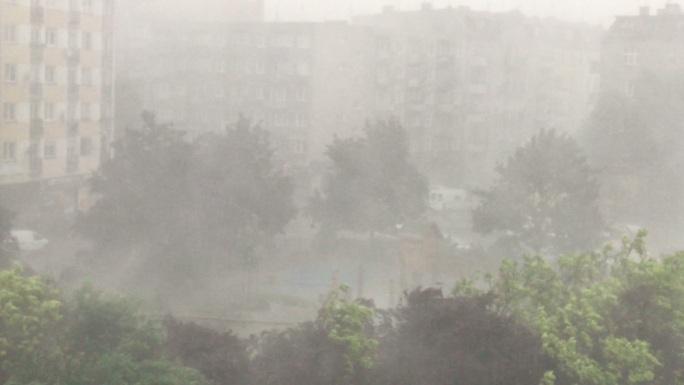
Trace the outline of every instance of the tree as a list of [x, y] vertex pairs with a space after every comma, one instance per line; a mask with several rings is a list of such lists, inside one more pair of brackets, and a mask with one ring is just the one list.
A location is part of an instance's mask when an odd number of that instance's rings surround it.
[[143, 115], [143, 127], [139, 130], [128, 130], [125, 136], [115, 143], [115, 157], [103, 165], [101, 170], [93, 180], [93, 190], [102, 197], [91, 210], [79, 220], [78, 229], [88, 237], [95, 240], [99, 253], [117, 258], [125, 256], [137, 261], [147, 282], [163, 284], [173, 282], [172, 287], [184, 290], [206, 272], [222, 274], [238, 260], [248, 261], [251, 267], [274, 235], [282, 230], [295, 214], [292, 181], [274, 166], [267, 133], [243, 118], [221, 135], [208, 134], [191, 143], [184, 138], [184, 134], [168, 125], [157, 123], [153, 114], [146, 111]]
[[422, 383], [434, 385], [460, 384], [465, 385], [494, 384], [537, 384], [545, 371], [552, 367], [542, 354], [540, 339], [527, 327], [509, 315], [498, 314], [492, 310], [494, 298], [491, 294], [484, 293], [470, 296], [460, 295], [445, 297], [440, 289], [418, 289], [406, 294], [406, 304], [398, 308], [393, 318], [393, 332], [380, 341], [377, 369], [374, 374], [373, 383], [403, 385]]
[[483, 194], [481, 204], [473, 211], [473, 229], [481, 233], [502, 232], [502, 239], [535, 253], [545, 250], [556, 252], [572, 251], [596, 245], [605, 226], [598, 210], [599, 187], [594, 178], [594, 171], [589, 167], [576, 142], [569, 137], [543, 130], [526, 145], [518, 149], [506, 164], [497, 168], [499, 176], [492, 188]]
[[0, 206], [0, 268], [9, 268], [18, 251], [18, 246], [15, 239], [12, 238], [11, 234], [12, 222], [14, 215], [13, 213], [4, 207]]
[[684, 209], [680, 198], [684, 190], [684, 180], [680, 171], [684, 162], [683, 150], [684, 132], [684, 73], [668, 75], [643, 73], [635, 81], [636, 92], [632, 98], [619, 94], [602, 94], [589, 118], [583, 137], [591, 164], [602, 171], [604, 180], [614, 180], [621, 176], [635, 181], [627, 184], [621, 183], [617, 186], [619, 197], [613, 198], [619, 202], [609, 214], [617, 219], [635, 221], [652, 221], [659, 225], [668, 220], [667, 226], [671, 225], [673, 219], [679, 218]]
[[105, 249], [125, 250], [133, 248], [143, 249], [149, 246], [163, 244], [173, 240], [183, 239], [183, 222], [188, 218], [190, 181], [191, 163], [191, 147], [183, 138], [183, 133], [173, 129], [170, 125], [158, 124], [153, 113], [143, 112], [143, 127], [138, 130], [128, 129], [122, 139], [114, 143], [115, 157], [102, 165], [102, 170], [92, 178], [93, 192], [101, 197], [96, 204], [77, 224], [77, 229], [85, 235], [96, 241], [99, 247]]
[[[655, 279], [653, 266], [661, 264], [647, 257], [643, 241], [644, 233], [640, 233], [635, 240], [624, 239], [621, 249], [615, 251], [610, 247], [600, 252], [562, 256], [557, 259], [557, 265], [553, 266], [542, 256], [526, 257], [522, 264], [508, 260], [502, 266], [497, 280], [493, 281], [490, 292], [495, 298], [494, 310], [510, 315], [527, 325], [541, 337], [543, 353], [554, 361], [554, 368], [545, 374], [543, 383], [613, 385], [622, 384], [677, 383], [672, 375], [675, 370], [681, 370], [681, 355], [669, 345], [657, 344], [651, 333], [670, 332], [673, 338], [681, 324], [676, 314], [682, 307], [678, 294], [682, 287], [680, 278], [673, 279], [676, 273]], [[642, 298], [651, 298], [653, 306], [647, 309], [632, 299], [635, 291], [644, 292]], [[658, 281], [659, 290], [643, 285], [644, 281]], [[663, 266], [662, 273], [672, 268]], [[670, 360], [677, 363], [663, 365]], [[662, 317], [657, 323], [650, 321]]]
[[54, 289], [39, 277], [26, 275], [20, 266], [16, 265], [11, 269], [0, 271], [0, 383], [27, 383], [45, 381], [57, 377], [53, 371], [57, 368], [61, 358], [59, 344], [55, 343], [54, 332], [63, 316], [63, 305]]
[[327, 385], [362, 384], [367, 383], [368, 374], [375, 362], [375, 349], [378, 343], [374, 337], [374, 309], [362, 301], [350, 301], [345, 298], [348, 294], [348, 288], [342, 286], [339, 290], [333, 291], [319, 311], [317, 319], [313, 322], [306, 322], [283, 331], [264, 332], [255, 347], [255, 353], [252, 363], [252, 382], [256, 385], [294, 384], [303, 385]]
[[64, 380], [56, 383], [82, 384], [105, 383], [150, 385], [178, 385], [182, 384], [209, 385], [209, 381], [198, 371], [171, 361], [164, 357], [164, 335], [158, 324], [147, 320], [140, 312], [139, 304], [121, 296], [109, 295], [86, 286], [76, 293], [73, 300], [69, 301], [66, 318], [64, 348], [72, 358], [65, 367]]
[[[224, 135], [215, 135], [209, 134], [200, 139], [195, 149], [195, 155], [198, 164], [193, 181], [195, 199], [202, 209], [201, 219], [208, 237], [208, 241], [247, 250], [240, 254], [252, 253], [258, 238], [269, 238], [281, 232], [296, 213], [293, 197], [294, 189], [292, 179], [275, 166], [267, 132], [257, 125], [253, 125], [247, 118], [240, 116], [239, 120], [233, 125], [227, 127]], [[239, 257], [249, 259], [249, 256], [242, 255]]]
[[326, 176], [321, 191], [311, 199], [310, 208], [314, 220], [323, 224], [325, 229], [333, 233], [342, 229], [360, 232], [373, 231], [384, 231], [422, 214], [426, 208], [427, 190], [427, 181], [410, 161], [406, 133], [398, 123], [394, 120], [367, 126], [363, 138], [337, 139], [328, 147], [327, 154], [331, 162], [330, 169]]
[[213, 385], [231, 384], [238, 385], [247, 383], [249, 372], [249, 359], [246, 343], [230, 332], [221, 333], [209, 328], [192, 323], [183, 323], [169, 317], [163, 322], [167, 336], [164, 345], [164, 350], [168, 358], [200, 371]]

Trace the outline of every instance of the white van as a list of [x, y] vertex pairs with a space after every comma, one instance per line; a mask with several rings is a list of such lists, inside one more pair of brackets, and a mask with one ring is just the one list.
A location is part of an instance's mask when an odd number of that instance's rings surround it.
[[10, 233], [12, 237], [16, 240], [18, 248], [22, 251], [35, 251], [44, 248], [49, 241], [37, 233], [31, 230], [12, 230]]

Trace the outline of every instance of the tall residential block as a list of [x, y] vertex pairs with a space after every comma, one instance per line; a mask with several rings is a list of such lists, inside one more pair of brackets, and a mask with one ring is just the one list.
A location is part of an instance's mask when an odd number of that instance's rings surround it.
[[435, 183], [476, 188], [487, 186], [494, 178], [496, 164], [504, 162], [511, 153], [540, 129], [553, 129], [567, 133], [577, 132], [590, 107], [591, 95], [596, 82], [592, 67], [598, 60], [601, 29], [586, 25], [526, 17], [517, 12], [501, 13], [479, 12], [465, 7], [436, 9], [425, 3], [418, 11], [399, 11], [387, 6], [383, 13], [358, 17], [354, 21], [355, 25], [372, 29], [376, 34], [375, 83], [375, 117], [380, 118], [392, 116], [400, 120], [410, 133], [413, 154]]
[[344, 137], [350, 133], [361, 132], [372, 108], [373, 68], [367, 65], [372, 59], [373, 41], [365, 31], [342, 22], [320, 23], [201, 23], [185, 24], [181, 29], [177, 23], [153, 26], [148, 44], [131, 49], [126, 55], [131, 58], [125, 65], [130, 68], [126, 76], [143, 107], [155, 111], [158, 118], [188, 132], [188, 137], [208, 131], [220, 131], [243, 115], [269, 131], [276, 155], [285, 165], [302, 166], [322, 159], [327, 145], [337, 136]]
[[0, 189], [7, 190], [43, 189], [47, 185], [64, 187], [63, 194], [75, 199], [84, 178], [99, 168], [102, 159], [107, 157], [113, 126], [113, 85], [114, 71], [113, 26], [114, 0], [5, 0], [0, 3], [0, 103], [3, 112], [0, 118], [0, 142], [2, 149], [0, 164]]
[[640, 77], [650, 73], [662, 75], [673, 74], [681, 74], [684, 70], [684, 13], [678, 4], [668, 2], [664, 7], [653, 12], [647, 7], [641, 7], [638, 14], [626, 16], [618, 16], [608, 30], [602, 43], [601, 62], [601, 91], [605, 92], [621, 94], [628, 97], [632, 97], [639, 92], [637, 85]]

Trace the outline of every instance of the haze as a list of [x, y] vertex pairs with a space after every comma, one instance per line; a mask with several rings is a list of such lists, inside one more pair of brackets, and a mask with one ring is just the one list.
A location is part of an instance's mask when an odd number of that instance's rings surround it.
[[[475, 10], [479, 10], [496, 12], [518, 10], [528, 16], [553, 17], [567, 21], [582, 21], [595, 24], [599, 23], [606, 26], [613, 21], [615, 15], [631, 14], [640, 6], [661, 7], [663, 1], [647, 0], [500, 0], [435, 0], [431, 2], [435, 8], [467, 6]], [[399, 0], [395, 1], [377, 0], [268, 0], [266, 4], [266, 20], [307, 20], [346, 19], [351, 15], [379, 12], [386, 5], [392, 5], [401, 10], [410, 10], [419, 8], [424, 1], [416, 0]]]

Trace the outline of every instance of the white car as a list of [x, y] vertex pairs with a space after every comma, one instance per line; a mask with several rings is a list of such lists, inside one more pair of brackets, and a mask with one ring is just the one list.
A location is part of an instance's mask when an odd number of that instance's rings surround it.
[[12, 230], [10, 233], [11, 235], [16, 241], [18, 248], [22, 251], [36, 251], [44, 248], [49, 241], [37, 233], [31, 230]]

